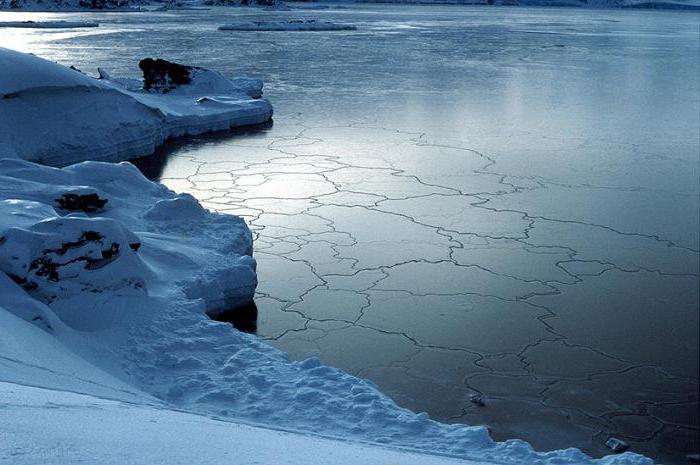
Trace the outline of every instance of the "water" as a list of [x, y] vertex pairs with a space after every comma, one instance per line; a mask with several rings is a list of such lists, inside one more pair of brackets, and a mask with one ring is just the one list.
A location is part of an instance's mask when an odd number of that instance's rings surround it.
[[[516, 8], [392, 6], [364, 6], [308, 12], [269, 12], [241, 9], [173, 13], [72, 15], [101, 21], [100, 29], [74, 32], [0, 30], [0, 43], [90, 70], [101, 65], [116, 74], [137, 75], [136, 61], [150, 55], [264, 78], [276, 112], [272, 127], [178, 142], [152, 163], [150, 174], [175, 189], [193, 193], [209, 208], [246, 217], [255, 233], [260, 283], [257, 300], [257, 334], [297, 359], [312, 356], [374, 381], [399, 403], [444, 421], [489, 425], [495, 438], [523, 437], [540, 450], [576, 446], [594, 455], [605, 454], [604, 440], [615, 435], [662, 463], [688, 463], [698, 449], [698, 258], [700, 69], [698, 64], [699, 18], [695, 13]], [[337, 33], [244, 33], [215, 31], [218, 24], [262, 18], [309, 17], [358, 24], [358, 31]], [[469, 401], [475, 392], [487, 399], [483, 408]], [[25, 19], [21, 14], [0, 13], [2, 20]]]

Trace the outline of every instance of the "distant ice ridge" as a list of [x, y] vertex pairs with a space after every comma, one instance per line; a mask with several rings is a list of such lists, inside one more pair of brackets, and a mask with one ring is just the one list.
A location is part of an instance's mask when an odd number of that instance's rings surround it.
[[324, 21], [310, 20], [265, 21], [245, 23], [233, 23], [220, 26], [218, 29], [224, 31], [338, 31], [357, 30], [356, 26], [349, 24], [343, 24]]
[[164, 10], [179, 10], [197, 9], [203, 5], [212, 6], [224, 6], [243, 7], [247, 6], [273, 8], [286, 8], [281, 0], [0, 0], [0, 10], [49, 11], [80, 11], [84, 10], [107, 11], [139, 11], [139, 7], [150, 5], [158, 5]]
[[175, 86], [145, 89], [141, 80], [112, 79], [106, 72], [101, 72], [102, 79], [95, 79], [80, 72], [31, 55], [0, 48], [0, 143], [0, 153], [6, 157], [15, 157], [55, 165], [65, 165], [85, 160], [117, 161], [149, 155], [168, 138], [185, 135], [193, 135], [240, 126], [258, 124], [271, 120], [272, 105], [261, 97], [263, 84], [259, 79], [243, 78], [229, 79], [217, 72], [195, 67], [186, 67], [188, 79]]
[[84, 28], [97, 27], [100, 25], [96, 22], [88, 21], [0, 21], [0, 28], [4, 28], [8, 27], [13, 28], [44, 28], [48, 29], [59, 28]]
[[[524, 441], [493, 442], [485, 427], [442, 424], [397, 406], [371, 383], [322, 364], [315, 358], [293, 363], [285, 354], [256, 338], [206, 316], [250, 301], [255, 285], [255, 262], [251, 255], [252, 235], [240, 217], [206, 212], [192, 196], [177, 194], [147, 179], [130, 163], [85, 162], [59, 169], [12, 158], [0, 160], [0, 323], [5, 330], [0, 331], [0, 381], [85, 393], [106, 398], [157, 403], [162, 406], [213, 416], [231, 422], [245, 422], [351, 440], [363, 441], [471, 460], [477, 463], [507, 465], [651, 465], [651, 460], [629, 453], [594, 460], [575, 449], [537, 453]], [[11, 433], [25, 423], [3, 422], [3, 431]], [[39, 463], [40, 446], [24, 457]], [[45, 438], [39, 431], [33, 442], [40, 445]], [[313, 454], [314, 438], [309, 438], [309, 454]], [[287, 463], [309, 463], [300, 457]], [[427, 463], [416, 457], [410, 464]]]

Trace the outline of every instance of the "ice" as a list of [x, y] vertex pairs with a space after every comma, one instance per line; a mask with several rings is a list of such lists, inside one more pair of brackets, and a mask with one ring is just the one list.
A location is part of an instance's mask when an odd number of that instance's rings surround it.
[[[2, 354], [24, 353], [11, 367], [0, 364], [0, 380], [54, 388], [67, 385], [65, 373], [42, 378], [41, 369], [21, 361], [39, 357], [47, 345], [55, 345], [68, 371], [73, 362], [86, 372], [81, 380], [70, 381], [73, 391], [92, 394], [121, 389], [130, 393], [142, 391], [176, 408], [218, 416], [231, 421], [244, 421], [362, 441], [368, 441], [480, 461], [517, 464], [539, 461], [566, 464], [614, 464], [613, 457], [595, 461], [574, 450], [538, 453], [521, 441], [492, 442], [485, 428], [442, 424], [399, 407], [370, 383], [324, 365], [315, 357], [298, 363], [256, 338], [206, 317], [250, 302], [255, 286], [255, 262], [251, 256], [252, 235], [240, 218], [206, 212], [192, 196], [175, 194], [164, 187], [146, 180], [132, 165], [85, 162], [62, 169], [42, 166], [18, 159], [0, 159], [0, 269], [3, 273], [0, 316], [21, 329], [0, 335]], [[626, 454], [626, 464], [649, 464], [642, 456]], [[131, 381], [129, 390], [107, 381], [111, 376]], [[101, 384], [93, 390], [86, 382], [99, 377]], [[6, 305], [20, 308], [10, 315]], [[79, 354], [83, 361], [72, 359], [71, 352]]]
[[[79, 298], [86, 292], [94, 294], [115, 293], [122, 295], [152, 295], [163, 281], [175, 280], [182, 291], [194, 298], [205, 298], [207, 311], [214, 312], [237, 307], [250, 301], [256, 285], [255, 262], [251, 257], [252, 243], [251, 233], [239, 217], [208, 213], [188, 194], [178, 195], [159, 185], [148, 181], [130, 164], [115, 165], [87, 162], [62, 170], [34, 165], [17, 159], [0, 159], [0, 196], [5, 199], [0, 204], [2, 242], [0, 246], [0, 268], [37, 299], [47, 303]], [[163, 263], [173, 266], [180, 261], [173, 273], [160, 277], [158, 273]], [[65, 198], [81, 197], [96, 200], [66, 204]]]
[[[266, 122], [272, 117], [272, 105], [262, 98], [262, 81], [248, 78], [227, 79], [218, 72], [193, 67], [190, 82], [163, 93], [143, 90], [138, 81], [119, 79], [94, 79], [80, 72], [37, 57], [0, 48], [0, 65], [5, 69], [0, 79], [0, 94], [4, 96], [0, 111], [0, 148], [4, 156], [12, 156], [55, 165], [64, 165], [88, 159], [116, 161], [147, 155], [167, 139], [176, 136], [191, 135]], [[54, 118], [54, 114], [62, 114], [60, 119]], [[110, 75], [102, 71], [103, 78]]]
[[218, 29], [222, 31], [340, 31], [357, 30], [356, 26], [349, 24], [342, 24], [325, 21], [311, 20], [296, 20], [280, 21], [276, 22], [272, 21], [260, 21], [249, 23], [234, 23], [222, 25]]
[[617, 453], [623, 452], [628, 449], [629, 449], [629, 445], [624, 441], [614, 437], [607, 440], [605, 445], [614, 452]]
[[26, 21], [4, 21], [0, 22], [0, 28], [4, 27], [7, 28], [38, 28], [51, 29], [74, 28], [87, 28], [98, 27], [100, 23], [88, 21], [33, 21], [30, 20]]
[[0, 407], [3, 411], [4, 425], [13, 424], [12, 430], [3, 430], [3, 447], [12, 454], [12, 463], [16, 465], [60, 465], [83, 462], [85, 458], [107, 465], [122, 465], [126, 463], [166, 463], [170, 465], [189, 465], [194, 463], [251, 465], [263, 463], [282, 465], [308, 465], [311, 456], [314, 465], [405, 465], [409, 464], [432, 465], [489, 465], [481, 461], [457, 461], [450, 458], [375, 447], [368, 445], [229, 422], [171, 409], [142, 399], [138, 402], [127, 402], [0, 382]]
[[[696, 180], [696, 101], [681, 106], [676, 99], [697, 88], [696, 65], [682, 67], [682, 55], [693, 57], [684, 44], [697, 36], [688, 33], [684, 24], [679, 24], [679, 33], [670, 33], [666, 25], [689, 22], [688, 16], [628, 12], [604, 12], [623, 22], [591, 24], [601, 20], [601, 12], [557, 10], [492, 9], [485, 14], [472, 8], [459, 17], [453, 9], [438, 9], [425, 20], [414, 10], [406, 9], [421, 18], [411, 22], [438, 23], [446, 27], [419, 30], [426, 47], [406, 50], [406, 40], [415, 43], [418, 27], [400, 29], [406, 21], [403, 12], [386, 9], [383, 13], [344, 13], [344, 19], [358, 24], [375, 21], [374, 16], [390, 16], [400, 32], [393, 41], [377, 32], [362, 44], [355, 34], [328, 34], [325, 40], [311, 43], [306, 34], [280, 35], [279, 41], [256, 45], [255, 34], [217, 34], [213, 25], [199, 26], [172, 15], [164, 15], [153, 22], [155, 31], [139, 32], [140, 23], [124, 20], [124, 31], [101, 37], [62, 39], [60, 48], [47, 36], [30, 46], [68, 64], [108, 66], [120, 75], [134, 68], [134, 57], [164, 56], [169, 47], [164, 39], [157, 44], [145, 39], [193, 29], [199, 34], [228, 39], [194, 44], [192, 50], [170, 51], [179, 62], [191, 63], [188, 53], [196, 54], [202, 65], [230, 72], [242, 68], [273, 77], [276, 107], [284, 109], [284, 116], [268, 134], [188, 145], [171, 159], [163, 174], [172, 185], [184, 186], [210, 206], [217, 202], [222, 210], [247, 212], [253, 218], [265, 212], [254, 224], [259, 233], [256, 251], [261, 266], [261, 275], [273, 282], [266, 303], [283, 306], [277, 299], [300, 302], [294, 307], [299, 313], [306, 310], [299, 297], [310, 288], [324, 283], [313, 271], [320, 272], [325, 280], [335, 276], [342, 287], [357, 290], [356, 297], [392, 272], [386, 268], [396, 262], [398, 256], [411, 258], [407, 246], [387, 238], [379, 256], [361, 243], [341, 258], [333, 247], [352, 244], [354, 235], [361, 236], [369, 246], [381, 220], [396, 225], [393, 232], [421, 231], [416, 241], [427, 244], [421, 251], [430, 261], [439, 253], [446, 254], [457, 240], [466, 248], [451, 248], [463, 254], [454, 259], [465, 264], [477, 264], [492, 270], [493, 260], [481, 260], [472, 250], [482, 248], [506, 257], [497, 273], [514, 275], [536, 287], [536, 280], [559, 279], [542, 274], [540, 262], [554, 264], [567, 257], [573, 248], [578, 254], [570, 260], [582, 259], [601, 264], [601, 272], [614, 265], [624, 268], [625, 272], [605, 273], [598, 280], [587, 280], [585, 285], [557, 286], [562, 292], [543, 305], [558, 312], [558, 318], [545, 319], [578, 345], [585, 344], [599, 350], [601, 343], [585, 337], [590, 326], [607, 320], [585, 318], [590, 301], [601, 302], [602, 315], [610, 308], [638, 308], [639, 300], [648, 297], [646, 292], [639, 298], [639, 289], [647, 289], [664, 274], [688, 274], [697, 269], [697, 255], [647, 236], [624, 235], [594, 225], [537, 219], [527, 232], [532, 246], [526, 247], [520, 243], [504, 245], [502, 241], [523, 239], [483, 238], [478, 234], [511, 236], [521, 229], [513, 220], [488, 231], [489, 220], [458, 225], [461, 236], [450, 232], [452, 239], [440, 234], [439, 227], [445, 225], [439, 215], [431, 215], [431, 205], [421, 205], [419, 200], [427, 194], [450, 194], [450, 189], [496, 198], [499, 190], [521, 189], [524, 197], [528, 190], [551, 189], [552, 195], [533, 199], [530, 204], [540, 204], [544, 198], [552, 205], [568, 203], [573, 195], [586, 196], [591, 186], [631, 193], [643, 186], [650, 186], [658, 197], [673, 197], [675, 190], [693, 192], [688, 186], [688, 179]], [[382, 435], [378, 422], [368, 422], [361, 431], [351, 431], [354, 426], [334, 419], [347, 413], [341, 390], [324, 378], [310, 378], [309, 383], [320, 383], [322, 394], [306, 391], [297, 398], [288, 396], [294, 383], [306, 378], [292, 376], [295, 367], [282, 358], [252, 358], [256, 352], [264, 352], [266, 345], [253, 345], [253, 350], [229, 360], [234, 350], [249, 347], [250, 339], [237, 339], [230, 328], [209, 322], [204, 316], [205, 306], [179, 294], [175, 296], [166, 292], [173, 283], [164, 280], [148, 282], [149, 298], [130, 296], [91, 303], [91, 310], [99, 312], [100, 320], [94, 319], [89, 341], [81, 339], [87, 335], [77, 334], [74, 340], [66, 336], [69, 331], [55, 330], [52, 341], [81, 353], [81, 359], [95, 361], [111, 373], [118, 373], [148, 392], [157, 394], [176, 407], [219, 416], [229, 421], [245, 417], [296, 428], [314, 427], [311, 418], [330, 417], [319, 426], [348, 437], [372, 437], [394, 444], [398, 440], [390, 438], [394, 431]], [[383, 333], [358, 327], [337, 330], [338, 324], [303, 318], [300, 314], [278, 309], [273, 318], [261, 311], [262, 316], [277, 325], [273, 331], [288, 331], [310, 347], [318, 342], [324, 350], [319, 355], [324, 362], [313, 359], [303, 365], [318, 369], [332, 360], [334, 350], [340, 348], [351, 369], [363, 362], [386, 362], [406, 380], [405, 373], [422, 377], [413, 386], [427, 406], [427, 393], [435, 386], [436, 397], [444, 392], [433, 380], [442, 374], [461, 388], [467, 375], [449, 373], [457, 364], [472, 365], [470, 361], [483, 352], [495, 353], [492, 362], [501, 350], [517, 354], [525, 347], [537, 347], [541, 354], [525, 361], [517, 359], [513, 362], [520, 370], [511, 378], [500, 373], [484, 386], [503, 388], [495, 395], [488, 393], [489, 407], [475, 410], [493, 415], [488, 423], [493, 427], [523, 419], [520, 411], [528, 411], [543, 424], [556, 412], [567, 417], [586, 395], [585, 418], [580, 423], [593, 422], [592, 408], [603, 408], [609, 398], [601, 395], [596, 385], [623, 390], [631, 386], [647, 389], [648, 379], [660, 379], [654, 370], [630, 383], [624, 370], [610, 383], [610, 374], [587, 380], [561, 381], [552, 387], [552, 397], [559, 401], [555, 407], [547, 408], [538, 396], [528, 397], [528, 391], [511, 388], [526, 385], [537, 393], [541, 384], [530, 380], [528, 369], [534, 377], [559, 377], [565, 374], [555, 364], [560, 361], [550, 347], [560, 344], [536, 344], [545, 328], [538, 320], [545, 312], [544, 307], [528, 308], [523, 301], [501, 311], [513, 315], [506, 325], [484, 327], [480, 321], [498, 321], [499, 299], [510, 290], [509, 280], [492, 285], [495, 297], [467, 300], [474, 303], [461, 316], [462, 320], [439, 319], [445, 326], [435, 328], [436, 312], [455, 307], [452, 303], [462, 296], [413, 296], [408, 294], [415, 282], [402, 276], [400, 267], [392, 278], [394, 291], [380, 290], [368, 293], [376, 305], [367, 309], [364, 324], [381, 329]], [[160, 276], [170, 276], [183, 268], [189, 272], [196, 267], [187, 268], [189, 249], [180, 239], [187, 229], [166, 234], [155, 230], [140, 235], [139, 228], [126, 224], [144, 243], [137, 253]], [[663, 289], [678, 289], [678, 283], [689, 281], [675, 294], [689, 296], [697, 290], [697, 282], [690, 282], [692, 277], [663, 276], [666, 285], [652, 288], [659, 296], [666, 297]], [[505, 429], [514, 436], [551, 437], [565, 421], [535, 428]], [[57, 302], [52, 306], [68, 322], [80, 327], [80, 315], [68, 302]], [[296, 423], [293, 405], [300, 411], [307, 405], [300, 400], [315, 395], [327, 400]], [[649, 215], [672, 227], [675, 217], [656, 204], [650, 205]], [[442, 398], [441, 402], [452, 402], [457, 412], [463, 405], [470, 406], [465, 390], [456, 390], [456, 396]], [[333, 275], [334, 269], [352, 268], [354, 255], [369, 262], [376, 260], [376, 266], [357, 263], [358, 274]], [[453, 267], [444, 266], [436, 273], [419, 274], [433, 281], [450, 280]], [[622, 292], [594, 292], [615, 279], [629, 283]], [[258, 397], [266, 395], [265, 386], [271, 391], [282, 390], [280, 404], [264, 404]], [[515, 260], [509, 250], [537, 257], [537, 270], [527, 269], [527, 259]], [[341, 204], [345, 207], [325, 208], [322, 222], [308, 207], [316, 204]], [[440, 158], [438, 150], [425, 145], [431, 143], [461, 147]], [[527, 29], [550, 33], [525, 40], [523, 22], [539, 22], [536, 26], [528, 25]], [[425, 348], [413, 356], [417, 349], [399, 331], [437, 348]], [[157, 244], [173, 244], [168, 255], [162, 254], [154, 261], [154, 249]], [[616, 219], [615, 203], [601, 202], [597, 207]], [[330, 53], [341, 54], [333, 67], [313, 56], [325, 57]], [[643, 118], [644, 112], [639, 100], [654, 106], [654, 118]], [[8, 279], [8, 288], [2, 296], [20, 296], [17, 285]], [[490, 168], [483, 168], [489, 162], [468, 149], [491, 155], [497, 163]], [[615, 403], [626, 411], [636, 408], [627, 396]], [[606, 348], [616, 348], [619, 338], [604, 333]], [[351, 176], [342, 177], [343, 171], [356, 169], [362, 179], [354, 184]], [[460, 344], [467, 346], [480, 345], [473, 354], [461, 356]], [[402, 198], [417, 197], [402, 203], [377, 202], [387, 197]], [[569, 299], [574, 288], [586, 287], [579, 301]], [[253, 186], [261, 198], [247, 200], [247, 186]], [[17, 364], [3, 372], [3, 376], [20, 376]], [[685, 396], [680, 388], [666, 397], [671, 402]], [[259, 366], [273, 367], [277, 376], [260, 374]], [[578, 460], [573, 455], [563, 458], [564, 463], [587, 463], [585, 457]], [[607, 462], [639, 461], [638, 457], [626, 455]], [[216, 24], [235, 20], [233, 13], [221, 12], [222, 18]], [[300, 193], [294, 202], [279, 200], [289, 192]], [[377, 350], [385, 340], [389, 346], [396, 341], [393, 352]], [[335, 233], [327, 231], [329, 220], [342, 224]], [[154, 229], [156, 222], [167, 228], [171, 220], [150, 218]], [[427, 51], [440, 51], [438, 60], [426, 60]], [[639, 266], [649, 269], [644, 280], [637, 280]], [[561, 448], [572, 444], [571, 436], [561, 435]], [[458, 420], [474, 424], [486, 423], [472, 416]], [[365, 370], [363, 375], [379, 373], [381, 378], [383, 367]], [[117, 329], [114, 322], [130, 321], [128, 329]], [[36, 327], [19, 320], [25, 326], [40, 331], [46, 326], [37, 321]], [[392, 74], [385, 73], [387, 59], [394, 60]], [[602, 108], [607, 108], [607, 120], [595, 119]], [[607, 307], [611, 294], [625, 301], [623, 306], [614, 301]], [[525, 464], [530, 460], [519, 454], [512, 462]], [[684, 309], [687, 303], [673, 300], [672, 308]], [[35, 383], [49, 383], [35, 373], [30, 379]], [[524, 401], [503, 400], [502, 396], [523, 396]], [[407, 443], [416, 439], [415, 433], [402, 433]], [[256, 61], [260, 55], [270, 53], [276, 59]], [[276, 418], [262, 407], [282, 410]], [[569, 267], [572, 273], [583, 277], [588, 272]], [[79, 53], [88, 43], [95, 47], [88, 53]], [[442, 448], [446, 441], [439, 434], [435, 443]], [[31, 320], [39, 311], [33, 309], [24, 316]], [[397, 302], [409, 311], [404, 313], [395, 311]], [[379, 408], [366, 410], [378, 416], [385, 410]], [[692, 348], [684, 352], [689, 362], [693, 360]], [[557, 452], [548, 458], [554, 463], [563, 453]], [[612, 53], [594, 55], [603, 46]], [[585, 364], [577, 367], [588, 376], [590, 371]], [[352, 208], [364, 216], [345, 215]], [[414, 221], [424, 222], [436, 228], [420, 227]], [[365, 214], [356, 204], [375, 210]], [[32, 369], [28, 363], [20, 365], [22, 372]], [[638, 73], [638, 69], [648, 69], [653, 76]], [[309, 355], [297, 349], [296, 355], [303, 359]], [[461, 288], [443, 290], [448, 293], [463, 292]], [[485, 317], [471, 325], [473, 315]], [[522, 215], [530, 211], [532, 205], [524, 205]], [[247, 356], [253, 361], [241, 371]], [[34, 355], [33, 360], [41, 362], [42, 352]], [[451, 330], [446, 341], [442, 327]], [[391, 392], [404, 400], [400, 389]], [[493, 451], [494, 461], [501, 457], [500, 452]], [[590, 72], [601, 77], [595, 80], [589, 79]], [[440, 202], [435, 201], [433, 211], [439, 211]], [[310, 312], [310, 316], [321, 319], [325, 316]], [[571, 320], [571, 314], [581, 315], [580, 320]], [[294, 253], [293, 261], [286, 258], [285, 253]], [[642, 229], [646, 225], [640, 225], [641, 234], [654, 234]], [[401, 209], [377, 208], [383, 204]], [[349, 312], [344, 317], [355, 319], [356, 314]], [[689, 321], [681, 316], [667, 320]], [[555, 82], [553, 86], [542, 86], [541, 82]], [[346, 340], [347, 345], [338, 346], [337, 340]], [[80, 390], [90, 393], [89, 386], [83, 385]], [[114, 206], [111, 196], [106, 212]], [[635, 231], [629, 224], [621, 231]], [[532, 327], [523, 326], [520, 321], [531, 322]], [[133, 360], [149, 360], [139, 366]], [[499, 210], [513, 206], [504, 202]], [[509, 259], [523, 267], [510, 266]], [[554, 188], [555, 184], [568, 186], [564, 189]], [[503, 411], [519, 415], [505, 417]], [[591, 62], [591, 56], [597, 56], [600, 61]], [[385, 129], [370, 129], [366, 126], [379, 126]], [[559, 139], [551, 137], [553, 133], [563, 135]], [[193, 205], [185, 199], [181, 202], [187, 206]], [[220, 386], [231, 386], [227, 393]], [[429, 135], [421, 139], [420, 132], [425, 132]], [[162, 207], [165, 212], [178, 209]], [[257, 252], [265, 247], [270, 253]], [[306, 66], [298, 66], [301, 57]], [[640, 402], [648, 399], [646, 391]], [[457, 361], [447, 363], [448, 356]], [[632, 179], [625, 173], [636, 173]], [[420, 319], [413, 316], [421, 310]], [[590, 438], [587, 428], [583, 436]], [[213, 336], [219, 330], [223, 336]], [[696, 314], [697, 305], [690, 310]], [[84, 192], [98, 192], [93, 188]], [[364, 224], [359, 219], [370, 219]]]

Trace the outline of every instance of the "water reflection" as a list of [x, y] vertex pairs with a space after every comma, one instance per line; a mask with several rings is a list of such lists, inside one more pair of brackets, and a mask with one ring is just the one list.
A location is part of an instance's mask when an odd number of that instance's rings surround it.
[[260, 124], [234, 128], [227, 130], [193, 136], [184, 136], [168, 140], [156, 150], [153, 154], [148, 156], [130, 160], [148, 179], [157, 180], [162, 177], [168, 165], [170, 155], [180, 151], [185, 147], [195, 145], [215, 144], [222, 142], [232, 141], [238, 138], [264, 134], [273, 127], [273, 120]]

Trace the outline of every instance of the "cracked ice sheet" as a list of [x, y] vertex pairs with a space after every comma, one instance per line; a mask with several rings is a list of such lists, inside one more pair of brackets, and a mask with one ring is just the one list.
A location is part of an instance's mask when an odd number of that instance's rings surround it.
[[[446, 420], [490, 424], [501, 438], [523, 433], [524, 426], [536, 423], [531, 440], [544, 450], [566, 442], [603, 455], [603, 434], [615, 434], [631, 441], [646, 431], [635, 447], [644, 447], [650, 433], [669, 423], [621, 415], [617, 423], [577, 405], [571, 398], [565, 405], [549, 405], [541, 396], [550, 382], [626, 370], [636, 362], [617, 358], [584, 340], [571, 347], [555, 342], [571, 336], [558, 330], [559, 306], [534, 300], [535, 296], [551, 295], [553, 300], [569, 294], [568, 287], [615, 270], [659, 269], [672, 273], [693, 273], [695, 254], [657, 238], [621, 233], [592, 225], [529, 218], [526, 212], [493, 211], [481, 196], [460, 195], [452, 189], [426, 185], [406, 171], [396, 175], [395, 167], [382, 169], [376, 159], [371, 168], [329, 168], [326, 158], [319, 158], [304, 166], [317, 168], [318, 189], [307, 185], [309, 170], [283, 172], [288, 184], [274, 189], [317, 189], [305, 198], [253, 198], [242, 202], [257, 210], [252, 225], [258, 237], [261, 307], [259, 335], [288, 351], [294, 359], [318, 354], [325, 361], [373, 380], [405, 405], [439, 415]], [[257, 193], [280, 175], [274, 171], [267, 177], [264, 169], [275, 169], [269, 161], [257, 160], [257, 169], [230, 167], [238, 186]], [[429, 356], [432, 364], [447, 364], [457, 375], [447, 381], [426, 370], [424, 359]], [[502, 192], [510, 192], [515, 181], [524, 189], [539, 189], [542, 185], [503, 177]], [[485, 394], [491, 409], [475, 409], [468, 396], [476, 391]], [[241, 208], [224, 198], [215, 208]], [[295, 157], [296, 147], [287, 142], [285, 157]], [[348, 289], [358, 293], [332, 295], [333, 288]], [[487, 369], [494, 372], [491, 378], [475, 377]], [[659, 399], [657, 391], [646, 389], [650, 399]], [[595, 390], [593, 395], [605, 400], [606, 392]], [[289, 159], [279, 159], [274, 164], [289, 166]], [[578, 360], [575, 374], [568, 360]], [[557, 434], [543, 433], [556, 424]], [[216, 179], [203, 176], [201, 184]], [[671, 402], [684, 401], [677, 394]], [[309, 150], [308, 141], [298, 146]], [[342, 346], [352, 340], [353, 348]], [[232, 194], [245, 198], [246, 192]], [[507, 300], [526, 299], [519, 303]]]
[[[614, 298], [614, 291], [596, 292], [598, 283], [621, 282], [618, 273], [647, 270], [686, 275], [698, 274], [698, 254], [670, 245], [668, 241], [584, 224], [536, 219], [524, 238], [511, 242], [490, 240], [469, 233], [526, 231], [517, 223], [502, 222], [503, 230], [442, 215], [439, 200], [465, 193], [534, 215], [556, 212], [583, 220], [603, 220], [603, 225], [627, 226], [625, 218], [602, 217], [618, 203], [614, 196], [650, 207], [640, 232], [674, 221], [666, 206], [674, 197], [697, 193], [697, 99], [686, 98], [697, 93], [697, 16], [642, 12], [546, 10], [493, 10], [400, 6], [374, 6], [322, 14], [351, 18], [355, 24], [380, 20], [384, 29], [412, 17], [421, 28], [394, 29], [395, 35], [374, 35], [370, 32], [310, 43], [302, 37], [284, 37], [284, 41], [223, 38], [197, 26], [201, 13], [184, 13], [188, 21], [168, 21], [163, 35], [156, 21], [147, 33], [130, 30], [127, 19], [119, 26], [125, 31], [95, 45], [99, 38], [42, 42], [33, 49], [81, 67], [109, 66], [128, 70], [134, 53], [144, 56], [160, 49], [184, 62], [194, 61], [233, 72], [253, 62], [249, 71], [264, 75], [277, 112], [273, 129], [241, 138], [208, 141], [181, 148], [177, 153], [191, 158], [168, 184], [192, 192], [197, 186], [182, 177], [197, 174], [231, 173], [237, 185], [217, 191], [202, 187], [194, 194], [218, 211], [248, 215], [305, 213], [307, 205], [282, 202], [279, 197], [246, 202], [248, 189], [267, 189], [278, 175], [300, 173], [326, 177], [328, 182], [313, 182], [321, 191], [332, 185], [331, 193], [309, 198], [309, 204], [349, 206], [326, 216], [348, 231], [322, 243], [319, 231], [290, 230], [255, 220], [256, 252], [268, 296], [261, 303], [260, 332], [272, 338], [291, 331], [274, 343], [300, 358], [313, 354], [334, 358], [332, 338], [343, 336], [348, 323], [303, 318], [302, 295], [327, 288], [371, 291], [390, 275], [381, 268], [411, 257], [412, 240], [419, 239], [421, 256], [480, 266], [498, 274], [555, 286], [562, 295], [531, 301], [533, 343], [509, 353], [473, 355], [446, 347], [421, 349], [434, 365], [465, 366], [464, 377], [485, 367], [514, 389], [573, 374], [560, 360], [574, 356], [599, 385], [620, 380], [593, 368], [614, 369], [618, 362], [606, 352], [586, 358], [601, 340], [585, 341], [586, 348], [572, 348], [563, 344], [590, 308], [605, 308], [617, 317], [620, 308], [636, 308], [645, 295], [634, 290], [646, 282], [631, 275], [624, 286], [625, 302]], [[458, 376], [450, 379], [453, 395], [415, 396], [443, 386], [429, 375], [403, 378], [425, 366], [419, 354], [362, 372], [408, 405], [456, 422], [489, 423], [497, 434], [549, 440], [542, 449], [579, 444], [598, 454], [603, 436], [590, 440], [591, 418], [576, 409], [611, 402], [608, 390], [592, 390], [589, 400], [578, 406], [574, 395], [555, 408], [538, 399], [495, 398], [486, 409], [477, 409], [467, 399], [471, 391]], [[697, 430], [674, 431], [672, 421], [689, 422], [678, 410], [656, 403], [649, 412], [663, 410], [666, 427], [647, 443], [633, 442], [634, 450], [661, 451], [662, 463], [682, 449], [697, 448]], [[392, 243], [392, 236], [375, 245], [361, 230], [386, 226], [376, 206], [389, 198], [437, 222], [435, 230], [414, 229], [407, 217], [392, 230], [407, 243]], [[678, 390], [670, 399], [647, 387], [662, 376], [657, 368], [637, 372], [635, 361], [624, 361], [631, 377], [622, 386], [638, 385], [649, 401], [686, 401]], [[601, 211], [566, 211], [561, 202], [592, 193]], [[617, 333], [607, 332], [606, 349], [636, 336], [625, 330], [628, 320], [615, 318]], [[665, 295], [694, 292], [683, 277], [663, 277]], [[191, 49], [173, 50], [166, 38], [176, 30], [198, 39]], [[528, 421], [539, 416], [562, 435], [527, 428]], [[285, 176], [280, 189], [302, 189], [303, 177]], [[467, 229], [466, 234], [437, 233], [449, 221]], [[432, 273], [422, 285], [436, 287], [446, 276]], [[404, 332], [409, 321], [394, 317], [392, 332]], [[610, 421], [596, 416], [594, 431], [611, 429]], [[517, 212], [493, 214], [488, 223], [507, 217], [517, 221]], [[117, 57], [111, 52], [122, 39], [127, 53]], [[320, 307], [315, 301], [308, 313], [319, 318]], [[559, 34], [523, 34], [524, 28]], [[575, 298], [567, 296], [580, 285], [586, 289]], [[538, 338], [545, 329], [559, 341]], [[313, 341], [324, 336], [326, 354]], [[439, 337], [427, 328], [418, 328], [423, 336]], [[415, 195], [435, 197], [436, 203], [423, 202]], [[689, 222], [697, 212], [690, 211], [679, 223]], [[420, 313], [428, 325], [431, 307]], [[698, 390], [695, 379], [685, 393]], [[325, 316], [339, 317], [336, 307]], [[328, 67], [327, 56], [339, 57]], [[464, 408], [469, 416], [454, 417]]]

